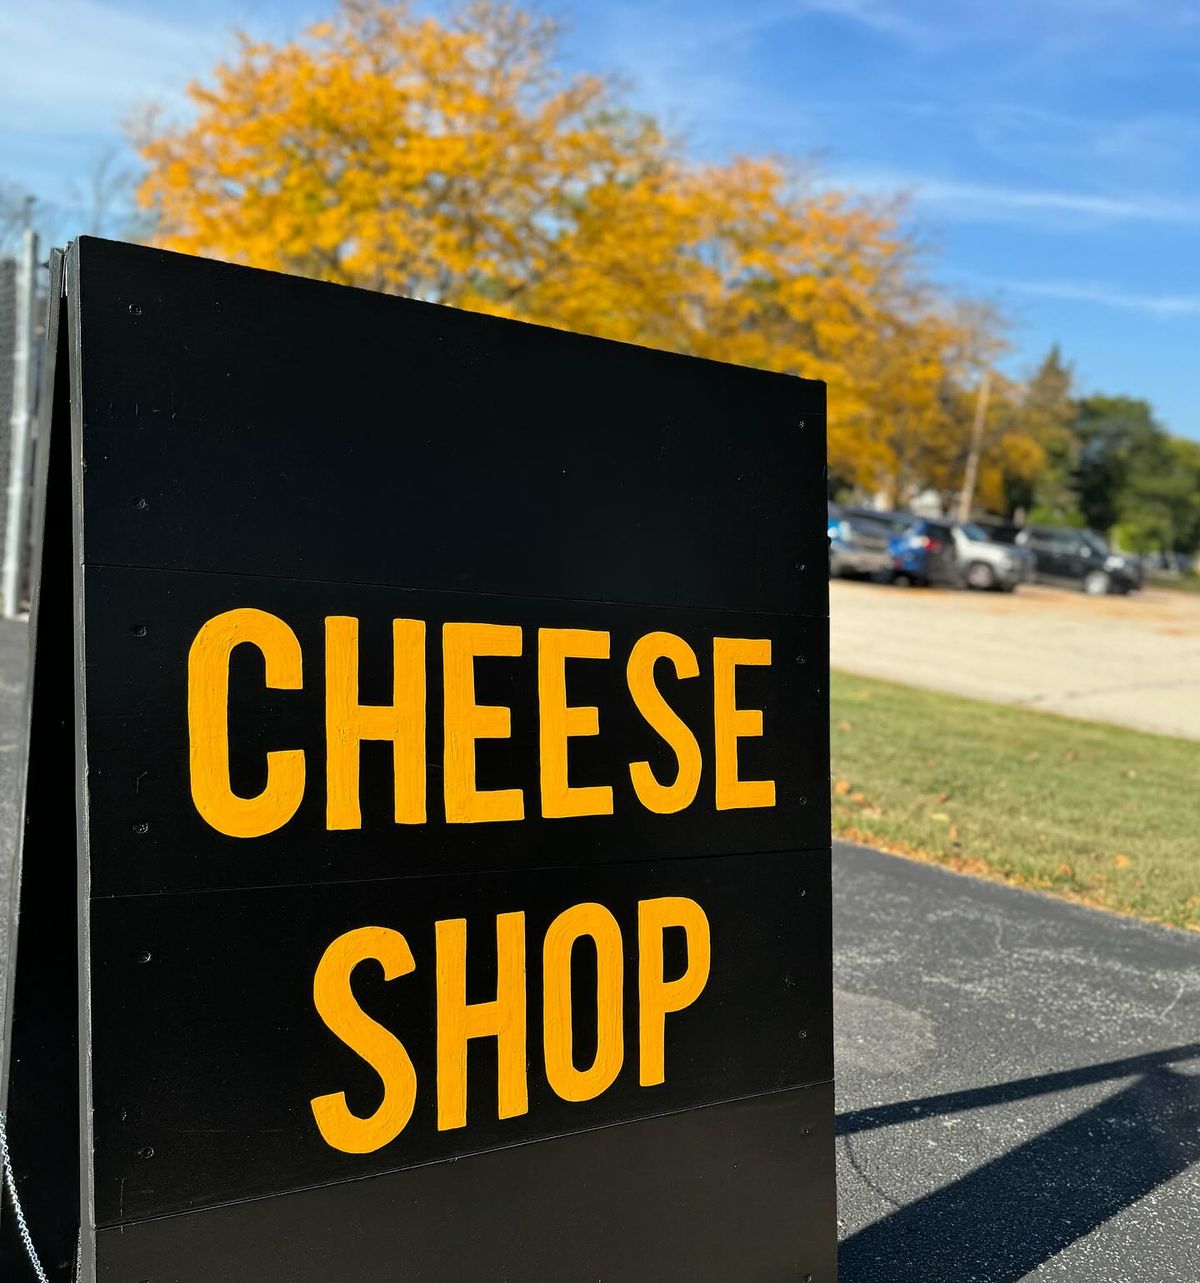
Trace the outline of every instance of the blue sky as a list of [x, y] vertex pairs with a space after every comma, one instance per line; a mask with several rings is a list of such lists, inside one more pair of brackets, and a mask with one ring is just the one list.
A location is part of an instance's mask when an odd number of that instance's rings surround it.
[[[572, 67], [616, 71], [631, 80], [638, 100], [667, 118], [702, 156], [771, 152], [818, 159], [828, 180], [874, 191], [906, 190], [935, 274], [951, 287], [998, 301], [1014, 320], [1014, 372], [1026, 372], [1055, 340], [1075, 366], [1082, 388], [1146, 396], [1170, 429], [1200, 439], [1200, 405], [1192, 385], [1200, 348], [1200, 0], [611, 0], [564, 0], [544, 8], [570, 20], [565, 56]], [[0, 0], [0, 179], [28, 187], [56, 206], [60, 224], [79, 222], [73, 205], [100, 157], [120, 143], [120, 121], [140, 103], [156, 98], [181, 111], [180, 86], [227, 50], [231, 26], [281, 38], [329, 8], [316, 0]]]

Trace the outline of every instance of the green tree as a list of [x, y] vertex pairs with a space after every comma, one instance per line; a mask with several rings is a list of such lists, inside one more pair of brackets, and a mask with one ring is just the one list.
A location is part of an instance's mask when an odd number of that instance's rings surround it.
[[1120, 527], [1123, 539], [1136, 551], [1193, 552], [1200, 541], [1200, 445], [1161, 434], [1138, 443], [1128, 454], [1124, 489], [1120, 501]]
[[1034, 478], [1011, 475], [1006, 478], [1006, 496], [1009, 513], [1022, 509], [1028, 513], [1036, 508], [1046, 519], [1073, 524], [1078, 518], [1075, 495], [1071, 485], [1071, 474], [1076, 458], [1078, 441], [1073, 430], [1076, 408], [1072, 395], [1073, 371], [1063, 358], [1057, 342], [1051, 348], [1025, 387], [1024, 397], [1013, 413], [1026, 433], [1040, 444], [1045, 456], [1045, 464]]
[[1167, 437], [1155, 420], [1150, 405], [1144, 399], [1097, 394], [1080, 399], [1076, 404], [1076, 418], [1073, 426], [1077, 444], [1077, 453], [1071, 475], [1071, 486], [1077, 498], [1078, 508], [1090, 528], [1102, 532], [1108, 532], [1122, 517], [1122, 507], [1132, 475], [1141, 466], [1140, 461], [1161, 463], [1160, 451]]

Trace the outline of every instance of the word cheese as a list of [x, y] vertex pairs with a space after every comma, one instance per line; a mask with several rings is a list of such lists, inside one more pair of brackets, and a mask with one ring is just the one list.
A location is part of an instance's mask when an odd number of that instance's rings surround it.
[[[229, 661], [234, 648], [245, 643], [261, 651], [268, 688], [299, 691], [304, 687], [302, 647], [290, 627], [281, 618], [245, 607], [216, 616], [199, 630], [189, 654], [188, 707], [192, 798], [199, 813], [214, 829], [232, 837], [253, 838], [281, 829], [296, 813], [304, 796], [308, 763], [301, 749], [268, 752], [266, 786], [253, 798], [236, 795], [230, 782], [228, 729]], [[358, 620], [337, 616], [325, 619], [326, 829], [345, 830], [362, 826], [359, 792], [360, 747], [367, 740], [391, 741], [394, 761], [394, 817], [397, 824], [424, 824], [427, 819], [426, 740], [426, 624], [418, 619], [393, 620], [393, 703], [381, 706], [359, 704]], [[506, 739], [511, 733], [511, 709], [475, 702], [475, 661], [481, 657], [521, 658], [525, 639], [519, 625], [447, 622], [442, 628], [444, 752], [442, 779], [447, 823], [523, 820], [527, 803], [522, 789], [478, 789], [474, 748], [480, 739]], [[613, 814], [612, 786], [572, 786], [569, 782], [568, 749], [570, 738], [599, 734], [599, 709], [567, 703], [565, 669], [567, 659], [609, 660], [610, 634], [599, 630], [541, 628], [536, 636], [541, 812], [547, 819]], [[667, 703], [654, 681], [655, 663], [665, 658], [680, 678], [697, 678], [701, 669], [695, 652], [681, 637], [659, 630], [640, 637], [625, 660], [628, 689], [640, 714], [673, 751], [678, 766], [673, 781], [660, 781], [645, 761], [628, 764], [634, 790], [643, 807], [660, 815], [682, 811], [696, 799], [703, 758], [696, 735]], [[763, 735], [762, 710], [738, 708], [734, 698], [737, 667], [771, 664], [770, 639], [712, 638], [712, 739], [716, 809], [775, 806], [775, 782], [738, 777], [738, 739]]]

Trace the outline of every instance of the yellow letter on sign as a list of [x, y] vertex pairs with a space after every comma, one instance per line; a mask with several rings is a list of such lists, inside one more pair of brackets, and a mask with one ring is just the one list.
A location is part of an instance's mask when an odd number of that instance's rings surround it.
[[773, 807], [776, 801], [775, 784], [773, 780], [741, 780], [738, 773], [738, 739], [763, 735], [763, 712], [757, 709], [740, 709], [736, 706], [735, 689], [736, 667], [744, 665], [770, 666], [771, 660], [771, 640], [715, 637], [713, 646], [716, 809], [721, 810], [744, 808]]
[[540, 762], [542, 815], [548, 818], [561, 818], [613, 814], [613, 792], [607, 785], [571, 787], [568, 776], [568, 740], [576, 736], [593, 736], [599, 734], [599, 714], [596, 706], [568, 706], [566, 698], [565, 663], [567, 658], [607, 659], [610, 652], [610, 638], [607, 632], [577, 629], [539, 629], [538, 673], [540, 724]]
[[653, 632], [641, 637], [632, 650], [627, 665], [627, 680], [630, 692], [640, 713], [673, 750], [679, 765], [675, 779], [670, 785], [659, 783], [647, 761], [631, 763], [629, 769], [635, 792], [647, 809], [658, 814], [676, 814], [691, 804], [698, 790], [702, 768], [701, 750], [692, 731], [664, 699], [655, 682], [654, 673], [657, 660], [663, 657], [671, 662], [678, 678], [695, 678], [699, 672], [696, 654], [682, 638], [668, 632]]
[[261, 836], [282, 827], [294, 815], [302, 799], [305, 782], [304, 753], [300, 750], [272, 751], [267, 753], [267, 784], [260, 794], [250, 799], [233, 794], [229, 772], [228, 713], [230, 654], [240, 644], [255, 645], [264, 656], [266, 685], [273, 689], [299, 690], [302, 685], [302, 657], [299, 642], [290, 628], [276, 616], [256, 609], [238, 608], [214, 617], [201, 628], [190, 648], [188, 663], [188, 710], [191, 793], [199, 814], [216, 830], [230, 836], [244, 838]]
[[[681, 897], [664, 897], [639, 902], [640, 1083], [644, 1087], [665, 1082], [665, 1017], [667, 1013], [680, 1011], [695, 1002], [705, 987], [710, 972], [711, 952], [710, 929], [706, 915], [696, 901]], [[672, 927], [683, 928], [687, 942], [687, 962], [683, 975], [669, 982], [664, 979], [664, 931]]]
[[393, 705], [380, 706], [359, 704], [359, 625], [355, 617], [332, 616], [325, 619], [326, 660], [327, 827], [330, 831], [361, 828], [359, 789], [361, 745], [363, 740], [391, 740], [393, 745], [394, 817], [398, 824], [420, 824], [426, 821], [426, 701], [424, 620], [393, 619]]
[[[623, 1064], [623, 957], [621, 929], [611, 911], [596, 903], [580, 903], [555, 917], [544, 940], [543, 968], [544, 986], [544, 1049], [547, 1078], [552, 1088], [561, 1099], [576, 1102], [593, 1099], [605, 1091], [615, 1080]], [[585, 936], [592, 938], [597, 956], [597, 1045], [594, 1061], [586, 1071], [574, 1067], [571, 955], [576, 941]]]
[[351, 989], [351, 975], [360, 962], [372, 959], [380, 964], [386, 981], [414, 971], [414, 959], [403, 934], [387, 928], [365, 927], [348, 932], [330, 943], [315, 973], [313, 993], [317, 1012], [332, 1032], [376, 1070], [384, 1084], [384, 1098], [374, 1114], [364, 1119], [350, 1112], [342, 1091], [313, 1099], [310, 1104], [320, 1133], [329, 1146], [344, 1152], [359, 1154], [374, 1152], [396, 1138], [411, 1119], [418, 1085], [412, 1061], [401, 1042], [361, 1010]]
[[467, 1041], [473, 1038], [496, 1037], [498, 1061], [498, 1118], [507, 1118], [527, 1113], [525, 916], [522, 912], [499, 913], [496, 920], [497, 991], [496, 1000], [468, 1005], [466, 998], [466, 919], [441, 920], [436, 923], [437, 1048], [438, 1130], [450, 1130], [467, 1125]]
[[452, 824], [524, 819], [523, 793], [520, 789], [480, 790], [476, 787], [476, 740], [484, 738], [509, 738], [511, 734], [511, 710], [504, 706], [476, 704], [474, 663], [477, 656], [521, 656], [523, 635], [519, 626], [448, 622], [443, 626], [444, 744], [444, 783], [446, 820]]

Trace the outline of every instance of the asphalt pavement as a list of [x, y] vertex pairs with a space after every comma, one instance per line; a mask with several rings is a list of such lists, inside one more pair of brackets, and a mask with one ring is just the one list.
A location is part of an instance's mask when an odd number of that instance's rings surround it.
[[1026, 1278], [1074, 1283], [1198, 1283], [1200, 1268], [1200, 938], [840, 843], [834, 855], [835, 999], [841, 1283], [1011, 1283]]
[[[842, 1283], [1009, 1283], [1028, 1278], [1086, 1283], [1198, 1283], [1200, 1272], [1200, 939], [839, 843], [834, 855], [835, 985]], [[0, 895], [6, 895], [15, 824], [15, 796], [25, 643], [24, 626], [0, 621]], [[0, 933], [8, 926], [8, 903], [0, 903]]]

